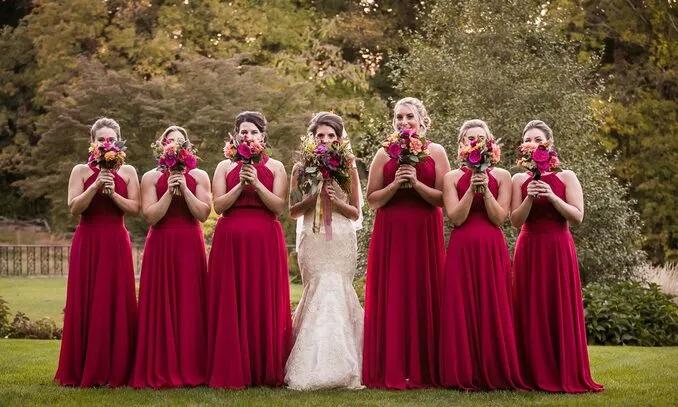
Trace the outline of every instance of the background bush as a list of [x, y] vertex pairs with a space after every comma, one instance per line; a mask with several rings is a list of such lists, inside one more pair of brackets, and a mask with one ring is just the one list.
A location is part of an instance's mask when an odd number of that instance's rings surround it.
[[608, 284], [592, 283], [584, 288], [584, 301], [586, 313], [586, 324], [589, 343], [604, 345], [672, 346], [678, 345], [678, 308], [671, 295], [663, 293], [658, 285], [653, 283], [647, 285], [637, 282], [619, 282]]

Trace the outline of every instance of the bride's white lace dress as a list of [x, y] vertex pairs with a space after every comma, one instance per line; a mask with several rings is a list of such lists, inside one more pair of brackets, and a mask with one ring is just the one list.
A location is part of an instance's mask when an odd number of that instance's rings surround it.
[[[294, 344], [286, 365], [286, 382], [291, 389], [308, 390], [331, 388], [342, 388], [357, 389], [362, 388], [361, 381], [363, 322], [364, 313], [352, 284], [356, 268], [356, 235], [352, 221], [335, 211], [332, 216], [332, 240], [326, 241], [324, 225], [318, 234], [312, 233], [313, 215], [311, 211], [304, 216], [303, 227], [299, 236], [298, 260], [303, 282], [302, 297], [293, 317]], [[348, 199], [341, 189], [336, 185], [337, 195], [344, 199]]]

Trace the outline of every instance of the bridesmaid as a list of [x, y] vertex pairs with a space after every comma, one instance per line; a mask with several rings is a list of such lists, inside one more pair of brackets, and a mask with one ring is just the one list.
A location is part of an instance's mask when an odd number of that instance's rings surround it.
[[[530, 173], [514, 174], [511, 222], [516, 227], [522, 227], [515, 246], [514, 263], [514, 307], [517, 343], [527, 382], [533, 388], [545, 391], [575, 393], [604, 390], [602, 386], [594, 382], [590, 374], [581, 288], [576, 251], [568, 225], [581, 223], [583, 219], [583, 196], [581, 186], [574, 172], [568, 170], [561, 172], [544, 172], [539, 181], [535, 181]], [[523, 131], [523, 142], [553, 143], [553, 132], [543, 121], [535, 120], [528, 123]]]
[[[206, 261], [204, 240], [200, 223], [206, 220], [211, 210], [210, 181], [206, 171], [195, 168], [180, 174], [171, 174], [167, 171], [151, 170], [143, 175], [141, 185], [142, 214], [150, 226], [145, 244], [139, 294], [139, 320], [135, 362], [129, 386], [137, 388], [162, 388], [199, 385], [205, 382], [206, 314]], [[173, 142], [181, 144], [188, 140], [187, 132], [179, 126], [169, 126], [159, 138], [160, 143]], [[172, 194], [173, 187], [179, 187], [180, 195]]]
[[[212, 387], [241, 388], [248, 386], [283, 386], [285, 363], [290, 349], [291, 331], [291, 310], [286, 246], [281, 226], [277, 218], [286, 207], [288, 180], [284, 165], [280, 162], [265, 155], [258, 164], [246, 164], [225, 160], [218, 163], [213, 180], [214, 210], [221, 215], [215, 230], [208, 266], [208, 385]], [[245, 137], [265, 142], [267, 127], [266, 118], [259, 112], [242, 112], [235, 119], [236, 142]]]
[[[136, 171], [131, 165], [124, 165], [117, 171], [100, 170], [94, 165], [78, 164], [72, 170], [69, 181], [68, 202], [70, 212], [81, 217], [73, 237], [70, 255], [63, 334], [59, 361], [55, 379], [60, 385], [87, 387], [107, 385], [113, 387], [126, 385], [132, 368], [136, 323], [136, 302], [133, 264], [129, 234], [124, 224], [124, 214], [135, 215], [139, 212], [139, 185]], [[120, 139], [120, 125], [110, 118], [100, 118], [90, 127], [91, 142], [112, 142]]]
[[[372, 388], [402, 389], [431, 387], [438, 384], [437, 344], [439, 313], [439, 286], [444, 260], [443, 222], [441, 209], [443, 176], [451, 169], [445, 151], [439, 144], [431, 143], [428, 147], [431, 155], [416, 166], [400, 165], [380, 148], [373, 159], [368, 177], [367, 198], [370, 207], [377, 210], [368, 255], [365, 306], [365, 323], [363, 365], [363, 384]], [[393, 127], [397, 130], [408, 129], [424, 135], [429, 128], [430, 120], [422, 101], [409, 97], [397, 102], [394, 109]], [[400, 188], [405, 183], [410, 183], [412, 188]]]
[[[443, 196], [447, 215], [454, 226], [448, 245], [441, 295], [440, 378], [442, 386], [471, 390], [526, 389], [522, 379], [515, 341], [511, 302], [510, 259], [507, 245], [500, 227], [508, 216], [511, 197], [511, 177], [508, 171], [494, 166], [479, 174], [464, 166], [445, 174]], [[481, 140], [495, 140], [486, 123], [481, 120], [468, 120], [461, 126], [458, 138], [459, 149]], [[485, 193], [473, 192], [475, 186], [484, 188]]]

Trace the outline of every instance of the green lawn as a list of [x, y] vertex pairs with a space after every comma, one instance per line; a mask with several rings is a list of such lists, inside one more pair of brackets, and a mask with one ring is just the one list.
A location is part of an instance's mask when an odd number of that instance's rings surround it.
[[0, 277], [0, 296], [8, 303], [12, 316], [18, 311], [23, 312], [32, 320], [48, 317], [55, 321], [59, 327], [62, 325], [63, 316], [62, 312], [65, 305], [66, 277]]
[[416, 404], [473, 406], [478, 405], [508, 406], [535, 405], [566, 405], [597, 406], [620, 405], [637, 406], [641, 405], [668, 406], [678, 404], [678, 347], [660, 348], [614, 347], [591, 347], [590, 352], [594, 377], [606, 386], [606, 391], [596, 394], [574, 395], [550, 394], [537, 392], [523, 393], [502, 392], [482, 393], [465, 393], [443, 390], [397, 391], [378, 391], [374, 390], [301, 392], [279, 389], [256, 388], [244, 391], [231, 391], [202, 388], [158, 391], [123, 389], [76, 389], [59, 387], [51, 382], [56, 367], [59, 341], [17, 340], [1, 339], [0, 344], [0, 406], [25, 405], [74, 405], [121, 406], [147, 404], [154, 405], [182, 405], [186, 404], [300, 406], [298, 405], [365, 406], [398, 405], [403, 406]]
[[[62, 313], [65, 303], [66, 277], [0, 277], [0, 296], [8, 303], [12, 316], [18, 311], [22, 311], [32, 320], [48, 317], [55, 321], [58, 326], [62, 326]], [[294, 307], [298, 303], [302, 289], [301, 284], [291, 284], [291, 297]]]

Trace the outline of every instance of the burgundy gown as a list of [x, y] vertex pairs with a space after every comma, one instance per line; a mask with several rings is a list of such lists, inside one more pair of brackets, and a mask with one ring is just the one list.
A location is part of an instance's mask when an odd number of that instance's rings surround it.
[[[522, 378], [515, 340], [511, 301], [510, 257], [502, 230], [490, 221], [486, 211], [482, 194], [476, 193], [467, 218], [463, 224], [454, 228], [451, 234], [448, 247], [441, 296], [440, 378], [442, 386], [468, 390], [527, 389]], [[470, 186], [473, 172], [466, 167], [462, 167], [463, 174], [458, 181], [456, 188], [459, 198], [463, 196]], [[489, 189], [496, 199], [500, 187], [491, 172], [487, 169]]]
[[[429, 204], [413, 189], [399, 189], [389, 202], [377, 210], [368, 255], [365, 307], [363, 367], [363, 384], [372, 388], [402, 389], [431, 387], [438, 385], [437, 343], [439, 311], [439, 283], [444, 263], [443, 219], [441, 209]], [[436, 175], [435, 162], [430, 157], [416, 165], [417, 179], [434, 188]], [[390, 184], [394, 179], [398, 164], [397, 160], [391, 159], [383, 167], [383, 186]]]
[[[516, 243], [514, 258], [514, 309], [517, 343], [526, 380], [531, 387], [542, 391], [576, 393], [591, 391], [601, 391], [603, 387], [593, 381], [590, 372], [580, 278], [575, 247], [567, 222], [546, 198], [539, 198], [534, 200], [528, 217], [523, 225]], [[541, 176], [541, 181], [546, 182], [558, 197], [565, 199], [566, 186], [554, 172]], [[527, 184], [532, 180], [530, 176], [521, 187], [522, 198], [527, 195]]]
[[[139, 301], [139, 322], [135, 361], [129, 385], [136, 388], [162, 388], [199, 385], [205, 382], [206, 366], [206, 274], [207, 270], [204, 239], [200, 223], [191, 213], [183, 196], [174, 196], [164, 217], [149, 229], [145, 244], [141, 275]], [[169, 173], [165, 172], [158, 180], [155, 187], [157, 196], [161, 197], [167, 189]], [[185, 178], [187, 186], [195, 195], [197, 181], [187, 172]]]
[[[133, 362], [135, 335], [137, 321], [134, 274], [130, 238], [124, 223], [124, 213], [109, 196], [97, 192], [87, 209], [82, 213], [71, 243], [63, 333], [58, 368], [54, 379], [61, 385], [87, 387], [107, 385], [113, 387], [126, 385]], [[127, 198], [127, 187], [120, 175], [114, 172], [115, 192]], [[94, 182], [99, 172], [98, 168], [89, 166], [94, 172], [84, 183], [85, 190]]]
[[[284, 368], [291, 346], [291, 310], [287, 250], [281, 225], [274, 214], [265, 206], [252, 186], [246, 185], [235, 202], [217, 222], [208, 264], [208, 373], [207, 382], [210, 387], [233, 388], [243, 388], [249, 386], [282, 386], [284, 382]], [[265, 157], [260, 163], [255, 165], [259, 179], [268, 190], [273, 189], [274, 175], [265, 165], [269, 158]], [[226, 175], [227, 190], [233, 188], [239, 181], [241, 163]]]

